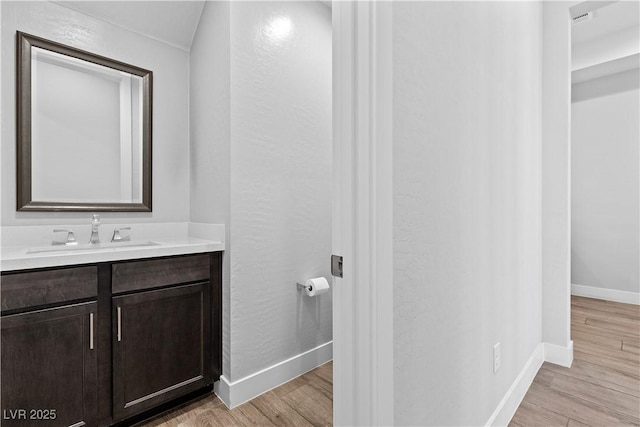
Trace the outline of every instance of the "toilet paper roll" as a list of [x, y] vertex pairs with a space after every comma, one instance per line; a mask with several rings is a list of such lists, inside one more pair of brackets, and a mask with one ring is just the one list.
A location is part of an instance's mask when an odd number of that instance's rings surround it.
[[318, 278], [314, 278], [310, 279], [305, 282], [305, 287], [307, 295], [311, 297], [322, 294], [328, 292], [330, 288], [327, 280], [323, 276]]

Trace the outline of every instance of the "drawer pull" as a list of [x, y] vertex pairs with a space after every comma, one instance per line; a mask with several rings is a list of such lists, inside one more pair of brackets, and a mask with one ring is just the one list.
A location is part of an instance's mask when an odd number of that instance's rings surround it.
[[121, 308], [119, 305], [117, 308], [117, 339], [119, 343], [121, 340]]
[[90, 313], [90, 349], [93, 350], [94, 348], [94, 313]]

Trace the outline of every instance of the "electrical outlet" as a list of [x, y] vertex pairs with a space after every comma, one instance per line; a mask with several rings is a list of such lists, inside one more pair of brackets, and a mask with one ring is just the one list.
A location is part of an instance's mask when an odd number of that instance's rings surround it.
[[493, 370], [494, 374], [497, 373], [501, 365], [501, 353], [500, 342], [497, 342], [493, 347]]

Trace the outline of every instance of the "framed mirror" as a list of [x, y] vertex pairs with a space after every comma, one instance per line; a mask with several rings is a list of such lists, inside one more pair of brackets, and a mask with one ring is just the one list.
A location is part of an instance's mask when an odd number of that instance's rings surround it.
[[144, 69], [17, 31], [17, 211], [78, 211], [151, 212], [152, 72]]

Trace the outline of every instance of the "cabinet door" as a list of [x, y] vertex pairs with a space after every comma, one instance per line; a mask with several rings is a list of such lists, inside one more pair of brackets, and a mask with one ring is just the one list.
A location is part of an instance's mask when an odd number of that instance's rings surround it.
[[94, 346], [94, 332], [97, 325], [96, 313], [97, 303], [79, 304], [1, 317], [1, 390], [2, 426], [31, 426], [35, 425], [68, 426], [95, 425], [97, 412], [97, 367], [97, 352]]
[[114, 420], [120, 420], [205, 386], [211, 383], [210, 309], [210, 286], [208, 282], [113, 297], [113, 404]]

